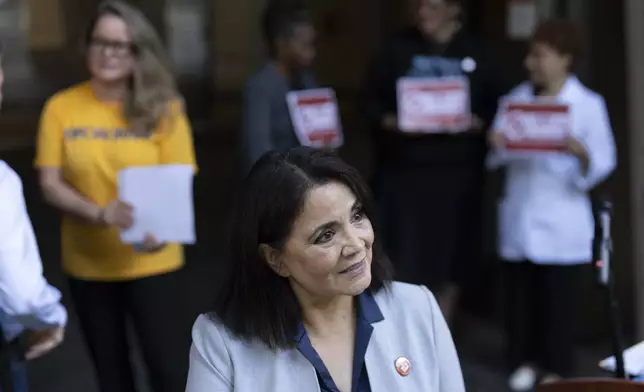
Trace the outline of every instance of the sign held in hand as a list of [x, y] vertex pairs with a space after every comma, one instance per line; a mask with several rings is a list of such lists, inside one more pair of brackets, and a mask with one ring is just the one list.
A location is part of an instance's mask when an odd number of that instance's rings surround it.
[[341, 147], [344, 141], [336, 96], [334, 90], [326, 88], [314, 89], [288, 92], [286, 98], [295, 132], [301, 145], [316, 148], [328, 148], [333, 149]]
[[431, 78], [417, 78], [402, 78], [398, 80], [397, 87], [399, 129], [404, 132], [420, 132], [429, 133], [460, 132], [470, 130], [472, 119], [470, 105], [470, 95], [469, 80], [465, 77]]
[[146, 236], [151, 235], [160, 243], [173, 243], [194, 244], [196, 240], [193, 195], [193, 188], [194, 166], [185, 164], [168, 164], [151, 166], [129, 167], [121, 170], [118, 175], [118, 191], [119, 199], [133, 206], [134, 224], [128, 229], [121, 231], [121, 239], [124, 244], [141, 244], [146, 240]]
[[501, 128], [507, 139], [506, 148], [510, 150], [519, 151], [548, 151], [553, 152], [566, 150], [566, 139], [570, 134], [572, 125], [569, 106], [565, 104], [537, 102], [505, 102]]

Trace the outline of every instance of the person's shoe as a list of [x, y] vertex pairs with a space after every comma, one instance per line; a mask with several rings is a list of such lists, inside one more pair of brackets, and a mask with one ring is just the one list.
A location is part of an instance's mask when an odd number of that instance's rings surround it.
[[523, 365], [515, 370], [510, 376], [508, 381], [508, 385], [511, 390], [515, 392], [524, 392], [532, 390], [536, 385], [538, 376], [537, 371], [533, 366], [527, 365]]

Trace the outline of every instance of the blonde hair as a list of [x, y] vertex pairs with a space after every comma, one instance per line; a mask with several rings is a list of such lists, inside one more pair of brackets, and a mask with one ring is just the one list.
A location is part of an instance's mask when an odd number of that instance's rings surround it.
[[158, 126], [161, 121], [169, 114], [170, 104], [178, 98], [176, 83], [172, 73], [169, 58], [159, 36], [150, 22], [141, 11], [126, 2], [115, 0], [101, 2], [88, 27], [85, 38], [86, 45], [90, 44], [96, 24], [100, 18], [108, 15], [115, 16], [123, 20], [127, 26], [131, 37], [133, 52], [136, 64], [130, 79], [128, 93], [124, 99], [123, 112], [132, 132], [144, 135], [150, 135]]

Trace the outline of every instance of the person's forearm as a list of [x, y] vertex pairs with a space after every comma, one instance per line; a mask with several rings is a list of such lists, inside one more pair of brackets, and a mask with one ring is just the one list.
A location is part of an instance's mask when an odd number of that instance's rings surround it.
[[16, 243], [16, 240], [24, 236], [12, 236], [15, 249], [0, 253], [0, 271], [3, 277], [0, 283], [0, 306], [3, 312], [26, 328], [33, 330], [47, 329], [51, 327], [64, 325], [67, 320], [67, 314], [64, 307], [60, 304], [61, 294], [59, 290], [54, 287], [50, 286], [42, 274], [42, 265], [34, 242]]
[[47, 185], [43, 187], [43, 191], [46, 201], [63, 212], [88, 222], [97, 224], [102, 221], [103, 209], [99, 206], [82, 196], [70, 186], [60, 181], [59, 183]]

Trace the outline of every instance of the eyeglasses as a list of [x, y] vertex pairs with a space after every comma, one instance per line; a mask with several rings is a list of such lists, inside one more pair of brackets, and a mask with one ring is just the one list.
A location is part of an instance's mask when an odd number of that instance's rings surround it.
[[99, 52], [110, 50], [112, 54], [117, 56], [122, 57], [132, 54], [135, 50], [135, 46], [131, 42], [119, 41], [113, 41], [100, 38], [92, 38], [89, 43], [89, 48], [94, 51]]

